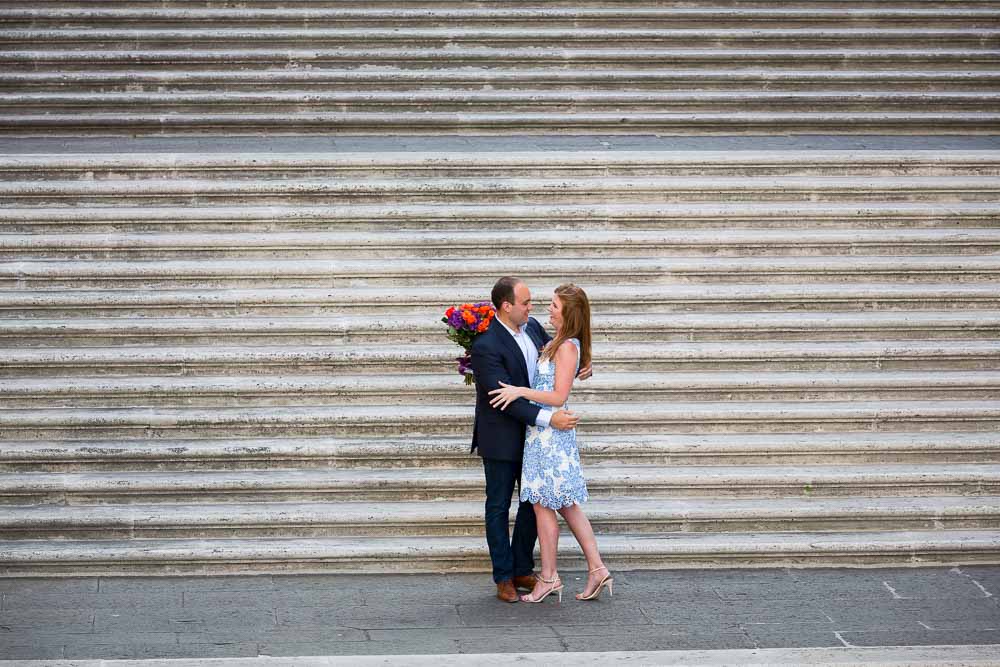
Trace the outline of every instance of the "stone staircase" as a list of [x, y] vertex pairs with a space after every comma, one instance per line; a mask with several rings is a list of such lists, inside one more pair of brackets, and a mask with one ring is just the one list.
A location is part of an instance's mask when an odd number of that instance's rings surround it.
[[884, 2], [667, 2], [643, 3], [569, 1], [491, 3], [301, 1], [137, 0], [86, 3], [76, 0], [8, 0], [0, 10], [0, 129], [8, 133], [97, 131], [107, 133], [211, 131], [231, 133], [276, 132], [506, 133], [777, 132], [987, 133], [1000, 131], [1000, 10], [996, 2], [899, 0]]
[[[439, 316], [450, 304], [483, 299], [498, 275], [520, 274], [544, 307], [553, 287], [569, 278], [588, 289], [594, 308], [596, 376], [576, 387], [572, 405], [583, 415], [580, 440], [593, 499], [588, 509], [611, 567], [909, 564], [1000, 561], [1000, 151], [995, 147], [1000, 51], [997, 3], [911, 1], [881, 3], [519, 4], [280, 2], [7, 2], [0, 12], [0, 574], [487, 570], [479, 458], [469, 455], [473, 395], [457, 374]], [[727, 133], [821, 132], [828, 150], [753, 136], [725, 150]], [[566, 538], [564, 566], [580, 565], [576, 545]], [[894, 148], [871, 148], [882, 140], [869, 132], [899, 137]], [[673, 132], [687, 137], [626, 137], [639, 132]]]

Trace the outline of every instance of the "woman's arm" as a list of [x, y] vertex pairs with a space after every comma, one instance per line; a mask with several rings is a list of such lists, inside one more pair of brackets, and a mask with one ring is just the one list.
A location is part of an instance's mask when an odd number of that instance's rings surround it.
[[576, 347], [571, 341], [564, 341], [555, 354], [556, 369], [555, 382], [555, 387], [553, 391], [540, 391], [524, 387], [512, 386], [500, 381], [500, 388], [489, 392], [492, 406], [503, 410], [512, 402], [519, 398], [554, 407], [559, 407], [566, 403], [573, 384], [577, 357]]
[[[483, 388], [508, 386], [505, 381], [509, 382], [511, 378], [504, 365], [500, 354], [493, 348], [487, 345], [486, 339], [478, 338], [473, 345], [471, 353], [471, 363], [477, 383], [477, 391]], [[535, 425], [540, 408], [526, 401], [515, 402], [508, 414], [527, 425]]]

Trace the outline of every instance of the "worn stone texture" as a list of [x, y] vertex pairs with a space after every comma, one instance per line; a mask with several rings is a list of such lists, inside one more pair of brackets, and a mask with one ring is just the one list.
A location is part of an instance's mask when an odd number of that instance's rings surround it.
[[[470, 579], [439, 579], [429, 600], [425, 580], [400, 574], [485, 572], [489, 567], [482, 525], [483, 482], [477, 457], [468, 455], [473, 392], [458, 378], [440, 315], [452, 303], [483, 300], [499, 275], [514, 272], [530, 282], [539, 314], [560, 281], [583, 284], [593, 298], [595, 376], [574, 388], [582, 455], [594, 502], [588, 506], [605, 557], [639, 603], [592, 606], [540, 626], [539, 647], [596, 650], [597, 642], [572, 627], [669, 627], [678, 647], [699, 648], [714, 635], [691, 628], [719, 623], [718, 641], [736, 649], [754, 641], [744, 625], [841, 623], [840, 632], [875, 632], [874, 617], [900, 631], [981, 630], [994, 621], [992, 564], [1000, 561], [1000, 136], [997, 9], [988, 3], [896, 1], [863, 7], [631, 3], [394, 4], [161, 2], [5, 3], [0, 12], [0, 488], [0, 626], [107, 635], [176, 633], [175, 656], [216, 652], [293, 654], [357, 642], [376, 652], [393, 640], [371, 633], [406, 629], [411, 652], [500, 651], [493, 638], [417, 633], [489, 626], [512, 630], [548, 619], [549, 609], [484, 608]], [[967, 567], [926, 581], [902, 569], [882, 580], [861, 572], [786, 573], [762, 587], [751, 567], [938, 565]], [[582, 568], [579, 550], [567, 534], [559, 552], [563, 569]], [[148, 657], [158, 642], [123, 643], [117, 657]], [[61, 657], [92, 657], [98, 644], [66, 641]], [[687, 568], [655, 582], [629, 570]], [[658, 649], [656, 634], [638, 634], [634, 648]], [[695, 568], [749, 568], [717, 579]], [[345, 589], [330, 573], [360, 573]], [[828, 581], [824, 605], [813, 594], [816, 580]], [[859, 598], [874, 602], [847, 618]]]

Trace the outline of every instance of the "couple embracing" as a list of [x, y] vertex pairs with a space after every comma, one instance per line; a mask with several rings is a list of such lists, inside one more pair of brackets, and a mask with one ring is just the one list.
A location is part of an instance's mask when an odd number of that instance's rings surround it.
[[[550, 320], [556, 331], [553, 339], [530, 314], [532, 307], [530, 290], [522, 280], [505, 276], [496, 283], [490, 296], [497, 312], [488, 330], [476, 338], [471, 353], [477, 395], [472, 449], [482, 457], [486, 484], [485, 525], [498, 599], [516, 603], [518, 587], [531, 592], [519, 598], [525, 602], [540, 602], [554, 592], [561, 601], [563, 586], [555, 568], [559, 533], [557, 512], [564, 518], [584, 552], [589, 570], [588, 583], [576, 599], [589, 600], [597, 598], [605, 586], [611, 593], [613, 581], [600, 556], [592, 528], [580, 505], [588, 496], [577, 449], [575, 429], [578, 417], [564, 408], [575, 378], [583, 380], [591, 376], [590, 304], [583, 290], [569, 283], [556, 288], [549, 310]], [[519, 487], [519, 502], [512, 538], [509, 532], [509, 509], [515, 485]], [[540, 576], [534, 576], [533, 549], [538, 539], [542, 564]]]

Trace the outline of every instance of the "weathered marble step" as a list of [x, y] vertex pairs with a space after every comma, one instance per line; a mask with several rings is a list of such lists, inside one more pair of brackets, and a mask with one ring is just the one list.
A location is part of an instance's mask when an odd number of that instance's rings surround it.
[[197, 48], [168, 48], [158, 45], [96, 48], [24, 44], [0, 50], [0, 60], [8, 71], [31, 71], [42, 65], [59, 65], [60, 69], [76, 71], [101, 67], [116, 70], [122, 67], [161, 70], [183, 65], [192, 70], [226, 68], [230, 70], [295, 65], [382, 66], [439, 67], [521, 65], [531, 67], [543, 66], [619, 68], [624, 67], [650, 69], [685, 66], [708, 68], [729, 67], [733, 64], [788, 68], [823, 67], [833, 70], [880, 67], [911, 67], [915, 70], [938, 69], [995, 70], [1000, 48], [991, 45], [947, 46], [925, 44], [921, 46], [872, 44], [854, 47], [813, 44], [778, 47], [758, 44], [748, 47], [698, 45], [694, 48], [673, 48], [663, 45], [629, 46], [608, 42], [594, 47], [544, 44], [526, 47], [502, 44], [494, 46], [450, 45], [444, 59], [440, 48], [415, 45], [398, 47], [353, 45], [330, 48], [318, 45], [311, 48], [252, 46], [217, 48], [202, 44]]
[[[280, 345], [330, 343], [349, 344], [424, 343], [442, 338], [443, 325], [438, 317], [396, 315], [374, 318], [355, 314], [323, 317], [143, 317], [52, 319], [0, 318], [0, 339], [7, 347], [127, 344], [185, 345], [260, 344]], [[594, 340], [598, 342], [636, 342], [748, 340], [921, 340], [936, 339], [995, 340], [1000, 329], [1000, 311], [979, 310], [972, 312], [935, 311], [915, 312], [808, 312], [646, 313], [597, 315], [593, 319]]]
[[[164, 472], [110, 472], [62, 473], [26, 472], [0, 475], [0, 504], [85, 504], [190, 503], [338, 500], [348, 501], [483, 500], [484, 482], [481, 469], [416, 469], [350, 470], [310, 469], [253, 471], [247, 470]], [[855, 496], [913, 496], [996, 495], [1000, 490], [1000, 466], [987, 464], [886, 465], [874, 466], [685, 466], [666, 469], [660, 466], [593, 466], [584, 470], [589, 492], [592, 498], [611, 499], [627, 496], [647, 498], [681, 498], [690, 497], [799, 498]]]
[[178, 27], [210, 25], [214, 28], [250, 25], [254, 27], [274, 26], [299, 27], [415, 26], [442, 27], [452, 25], [475, 28], [509, 26], [569, 25], [575, 27], [648, 27], [662, 25], [666, 27], [775, 26], [877, 25], [884, 22], [891, 26], [959, 23], [962, 27], [988, 27], [1000, 19], [1000, 13], [991, 7], [965, 6], [814, 7], [804, 3], [782, 7], [718, 6], [684, 7], [672, 6], [486, 7], [436, 6], [414, 7], [318, 7], [314, 6], [215, 8], [195, 6], [3, 8], [0, 12], [0, 24], [8, 27], [78, 29], [85, 27], [103, 28], [121, 25], [133, 28], [145, 28], [169, 25]]
[[[349, 437], [470, 436], [474, 412], [471, 405], [402, 405], [380, 410], [369, 406], [335, 406], [44, 408], [0, 409], [0, 440], [97, 439], [259, 437], [287, 437], [310, 436]], [[840, 432], [865, 430], [887, 432], [944, 431], [996, 431], [1000, 425], [1000, 401], [862, 401], [734, 402], [574, 403], [574, 410], [583, 417], [578, 429], [584, 434], [654, 435], [684, 433]]]
[[[245, 572], [432, 572], [455, 571], [488, 572], [491, 566], [483, 537], [419, 537], [404, 538], [279, 538], [170, 540], [166, 539], [106, 540], [14, 540], [0, 543], [0, 576], [106, 575], [110, 570], [118, 574], [199, 574]], [[601, 536], [601, 553], [614, 570], [692, 567], [774, 567], [945, 564], [995, 563], [1000, 553], [1000, 536], [996, 530], [917, 531], [793, 533], [757, 533], [736, 535], [721, 533], [679, 533]], [[577, 545], [571, 540], [560, 540], [560, 567], [582, 569], [584, 564]]]
[[[461, 11], [468, 7], [462, 3], [450, 2], [425, 2], [421, 0], [404, 0], [400, 2], [367, 3], [354, 0], [305, 0], [305, 8], [316, 11], [347, 11], [360, 12], [396, 10]], [[843, 12], [862, 11], [871, 7], [882, 8], [898, 7], [918, 9], [933, 9], [943, 5], [957, 9], [974, 9], [989, 4], [975, 0], [886, 0], [877, 4], [866, 0], [850, 0], [839, 7]], [[612, 11], [620, 5], [602, 0], [553, 0], [543, 6], [545, 10], [559, 10], [569, 12]], [[731, 7], [734, 3], [717, 1], [694, 4], [677, 0], [665, 0], [652, 5], [652, 10], [674, 8], [682, 10], [724, 8]], [[233, 6], [225, 0], [173, 0], [170, 6], [179, 9], [223, 9], [234, 12]], [[160, 0], [118, 0], [112, 7], [118, 10], [131, 10], [154, 11], [165, 6]], [[93, 4], [85, 0], [46, 0], [43, 7], [47, 11], [60, 11], [66, 9], [94, 9]], [[289, 3], [283, 0], [255, 0], [238, 9], [243, 10], [288, 11]], [[529, 0], [513, 0], [499, 7], [488, 7], [495, 11], [535, 11], [541, 6]], [[27, 0], [10, 0], [4, 5], [10, 10], [18, 11], [39, 9], [38, 3]], [[774, 7], [766, 2], [756, 1], [738, 4], [749, 9]], [[792, 3], [787, 9], [812, 8], [810, 3]], [[639, 5], [638, 11], [651, 5]]]
[[416, 113], [523, 113], [554, 112], [564, 117], [569, 113], [643, 115], [678, 113], [804, 113], [896, 112], [918, 109], [920, 114], [989, 112], [996, 109], [1000, 95], [990, 90], [951, 91], [859, 90], [772, 91], [755, 88], [720, 91], [704, 90], [554, 90], [545, 86], [497, 90], [446, 88], [438, 84], [434, 90], [322, 90], [180, 91], [176, 90], [138, 91], [56, 91], [0, 92], [0, 118], [30, 117], [33, 112], [76, 110], [84, 123], [87, 114], [127, 113], [131, 109], [148, 118], [152, 112], [198, 115], [206, 112], [247, 114], [249, 118], [284, 112], [296, 117], [335, 113], [331, 118], [350, 118], [354, 115], [369, 113], [384, 117]]
[[85, 180], [8, 180], [0, 183], [0, 203], [20, 206], [82, 200], [92, 205], [135, 204], [145, 201], [155, 205], [216, 203], [221, 204], [300, 201], [304, 203], [390, 201], [400, 198], [414, 198], [425, 201], [481, 203], [514, 198], [520, 203], [589, 202], [644, 201], [726, 201], [734, 199], [835, 201], [891, 197], [898, 201], [933, 199], [937, 201], [995, 201], [1000, 193], [1000, 176], [990, 175], [928, 176], [819, 175], [725, 176], [582, 176], [564, 177], [539, 176], [528, 178], [517, 176], [431, 178], [423, 176], [396, 178], [323, 176], [248, 179], [200, 178]]
[[[0, 377], [138, 376], [192, 374], [240, 376], [259, 376], [262, 372], [303, 375], [350, 374], [355, 375], [411, 373], [453, 373], [458, 350], [449, 343], [356, 345], [166, 346], [138, 346], [18, 348], [0, 348]], [[593, 347], [594, 360], [600, 372], [736, 370], [837, 372], [842, 371], [1000, 371], [1000, 340], [957, 340], [953, 341], [765, 341], [596, 343]]]
[[0, 115], [0, 133], [11, 135], [40, 132], [66, 133], [95, 132], [114, 137], [147, 132], [188, 132], [253, 136], [265, 131], [293, 132], [297, 134], [329, 133], [333, 131], [404, 135], [451, 134], [460, 130], [499, 136], [546, 133], [641, 134], [647, 132], [667, 132], [709, 134], [741, 134], [776, 131], [851, 134], [876, 132], [936, 135], [943, 134], [995, 134], [1000, 128], [1000, 114], [989, 111], [838, 111], [834, 110], [661, 112], [653, 111], [599, 112], [570, 110], [522, 111], [356, 111], [296, 111], [252, 112], [248, 111], [163, 113], [115, 111], [83, 113], [52, 109], [45, 111], [14, 111]]
[[[297, 152], [234, 152], [229, 147], [217, 150], [206, 152], [144, 152], [126, 151], [106, 153], [16, 153], [0, 155], [0, 172], [12, 179], [70, 178], [93, 180], [141, 178], [214, 177], [257, 179], [261, 177], [346, 176], [384, 177], [392, 175], [428, 177], [452, 175], [460, 177], [502, 175], [506, 177], [547, 175], [578, 176], [618, 176], [726, 174], [732, 175], [761, 174], [862, 174], [888, 176], [917, 175], [995, 174], [1000, 170], [1000, 151], [987, 149], [807, 150], [620, 150], [600, 152], [575, 150], [519, 150], [484, 152], [457, 151]], [[405, 76], [406, 70], [393, 70], [394, 75]]]
[[596, 225], [608, 229], [675, 229], [748, 227], [761, 228], [823, 228], [878, 229], [905, 227], [993, 228], [1000, 213], [1000, 204], [993, 202], [909, 202], [864, 201], [858, 202], [703, 202], [584, 204], [531, 204], [499, 203], [491, 205], [419, 204], [410, 203], [295, 206], [277, 204], [273, 206], [106, 207], [0, 207], [0, 224], [9, 233], [94, 230], [107, 228], [113, 232], [160, 230], [252, 231], [258, 233], [264, 231], [327, 230], [332, 225], [352, 231], [453, 230], [458, 224], [488, 229], [495, 226], [514, 231], [537, 228], [541, 225], [558, 225], [559, 229], [592, 231]]
[[[401, 439], [396, 435], [375, 438], [329, 437], [171, 439], [49, 440], [0, 440], [0, 470], [7, 472], [50, 471], [156, 471], [320, 468], [355, 469], [429, 468], [428, 475], [441, 468], [481, 468], [481, 458], [469, 453], [470, 433], [457, 436], [412, 436]], [[650, 465], [659, 466], [716, 465], [854, 465], [983, 463], [1000, 464], [1000, 433], [994, 432], [864, 432], [816, 433], [611, 435], [592, 431], [578, 441], [584, 465]]]
[[[0, 518], [0, 538], [7, 540], [65, 540], [169, 538], [175, 539], [277, 537], [340, 537], [483, 536], [483, 502], [469, 501], [386, 501], [375, 504], [350, 502], [275, 503], [171, 505], [87, 506], [6, 506]], [[983, 530], [1000, 528], [1000, 496], [957, 497], [928, 497], [774, 499], [654, 499], [625, 497], [608, 500], [594, 499], [584, 506], [597, 535], [643, 535], [653, 533], [751, 533], [773, 531]]]
[[[55, 318], [219, 316], [285, 317], [353, 315], [418, 316], [436, 322], [448, 307], [459, 303], [489, 300], [482, 287], [436, 286], [401, 288], [392, 287], [209, 289], [170, 289], [141, 291], [120, 289], [0, 290], [0, 311], [7, 317], [51, 319]], [[658, 285], [586, 285], [593, 313], [602, 317], [625, 313], [653, 313], [767, 311], [863, 311], [992, 310], [1000, 309], [1000, 293], [992, 284], [932, 284], [918, 283], [820, 284], [728, 284], [672, 285], [668, 290]], [[535, 314], [542, 318], [556, 284], [531, 283]]]
[[[307, 403], [314, 406], [372, 406], [381, 411], [397, 405], [451, 405], [471, 402], [473, 394], [456, 373], [441, 372], [430, 374], [341, 375], [168, 376], [118, 377], [26, 377], [0, 378], [0, 401], [6, 408], [63, 407], [198, 406], [297, 406]], [[988, 400], [1000, 396], [1000, 371], [854, 371], [826, 372], [760, 371], [735, 372], [729, 370], [694, 372], [601, 372], [589, 381], [574, 384], [572, 405], [582, 401], [589, 404], [668, 401], [740, 401], [953, 400], [957, 399]]]
[[921, 45], [925, 48], [963, 46], [995, 49], [1000, 41], [1000, 33], [992, 24], [988, 27], [844, 27], [840, 22], [834, 27], [743, 27], [675, 28], [644, 25], [637, 28], [562, 26], [470, 27], [449, 25], [444, 27], [355, 27], [332, 30], [327, 27], [249, 27], [227, 28], [203, 23], [195, 27], [129, 29], [125, 28], [89, 27], [74, 29], [29, 28], [25, 29], [0, 29], [0, 43], [6, 46], [67, 45], [95, 46], [104, 45], [109, 48], [183, 46], [198, 48], [229, 46], [240, 48], [256, 45], [272, 47], [283, 45], [395, 47], [401, 46], [472, 45], [550, 47], [554, 45], [599, 47], [610, 44], [644, 47], [682, 47], [703, 48], [707, 43], [717, 47], [747, 47], [756, 45], [817, 47], [822, 46], [856, 47]]
[[0, 196], [12, 200], [42, 198], [69, 198], [138, 197], [201, 196], [213, 198], [279, 195], [284, 196], [393, 197], [410, 196], [447, 198], [544, 195], [548, 200], [559, 194], [580, 198], [592, 192], [604, 197], [614, 196], [664, 194], [687, 200], [695, 195], [716, 192], [720, 194], [753, 193], [757, 195], [797, 194], [859, 196], [893, 193], [900, 195], [952, 195], [997, 194], [996, 174], [875, 176], [870, 174], [835, 176], [812, 174], [769, 175], [765, 176], [712, 174], [703, 176], [653, 175], [614, 176], [606, 175], [538, 176], [525, 177], [520, 174], [485, 177], [471, 175], [444, 177], [417, 176], [382, 178], [371, 175], [354, 177], [331, 174], [304, 178], [290, 174], [282, 178], [210, 178], [155, 178], [47, 180], [6, 180], [0, 184]]
[[582, 66], [573, 69], [522, 66], [517, 68], [453, 67], [441, 62], [441, 67], [401, 69], [388, 67], [350, 68], [314, 67], [307, 69], [270, 68], [260, 69], [93, 69], [70, 71], [55, 68], [30, 71], [8, 71], [0, 73], [0, 89], [70, 91], [127, 89], [135, 91], [154, 91], [165, 85], [178, 90], [199, 90], [211, 87], [222, 87], [227, 91], [250, 90], [266, 85], [273, 87], [307, 86], [311, 89], [348, 85], [356, 90], [381, 89], [404, 89], [429, 85], [470, 86], [490, 86], [496, 89], [544, 85], [550, 91], [565, 86], [612, 86], [617, 89], [640, 89], [667, 86], [677, 89], [724, 90], [749, 86], [766, 86], [769, 90], [858, 89], [903, 90], [988, 90], [1000, 82], [1000, 70], [910, 69], [883, 67], [837, 70], [787, 67], [757, 68], [738, 67], [720, 68], [670, 68], [642, 69], [626, 66], [601, 69]]
[[592, 258], [542, 257], [498, 257], [485, 252], [472, 255], [465, 253], [430, 258], [352, 259], [218, 259], [209, 262], [183, 259], [134, 261], [106, 260], [92, 262], [24, 260], [0, 262], [0, 288], [36, 287], [176, 287], [283, 287], [416, 286], [434, 282], [467, 287], [492, 284], [499, 275], [517, 275], [530, 282], [571, 282], [613, 285], [740, 282], [773, 283], [902, 281], [907, 282], [994, 282], [1000, 279], [1000, 255], [770, 257], [616, 257]]
[[540, 229], [504, 235], [498, 229], [401, 231], [283, 231], [268, 233], [231, 232], [63, 233], [0, 233], [0, 259], [92, 260], [125, 258], [142, 260], [205, 257], [232, 259], [270, 258], [279, 253], [282, 258], [431, 258], [460, 253], [553, 257], [614, 256], [618, 257], [683, 256], [699, 255], [726, 256], [963, 254], [984, 255], [1000, 251], [1000, 229], [974, 229], [970, 230], [907, 228], [887, 230], [856, 229], [852, 230], [811, 229], [799, 230], [736, 228], [723, 231], [712, 229], [688, 230], [646, 229], [624, 230], [592, 229], [583, 234], [563, 229]]

